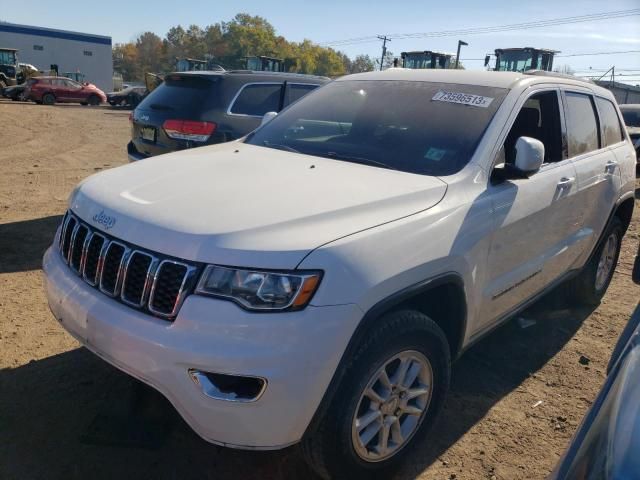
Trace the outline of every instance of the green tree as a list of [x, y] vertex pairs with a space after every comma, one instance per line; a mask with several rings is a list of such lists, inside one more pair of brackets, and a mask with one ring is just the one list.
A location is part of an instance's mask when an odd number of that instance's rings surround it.
[[137, 66], [139, 70], [137, 78], [139, 78], [141, 72], [143, 76], [145, 72], [157, 72], [162, 70], [164, 59], [164, 46], [162, 40], [155, 34], [151, 32], [145, 32], [138, 37], [135, 42]]
[[365, 55], [361, 54], [361, 55], [356, 56], [354, 60], [352, 61], [349, 69], [349, 73], [358, 73], [371, 71], [375, 70], [375, 63], [369, 55]]
[[371, 70], [374, 66], [371, 58], [365, 55], [359, 56], [353, 61], [342, 52], [320, 46], [306, 39], [301, 42], [290, 42], [286, 38], [277, 35], [275, 29], [265, 18], [244, 13], [240, 13], [228, 22], [221, 22], [202, 27], [192, 24], [186, 29], [180, 25], [170, 28], [163, 40], [151, 32], [145, 32], [132, 43], [115, 45], [113, 49], [114, 68], [129, 80], [141, 80], [146, 72], [165, 73], [174, 70], [176, 58], [212, 59], [227, 68], [245, 68], [247, 56], [271, 56], [284, 59], [287, 70], [293, 72], [316, 74], [334, 77], [351, 72]]

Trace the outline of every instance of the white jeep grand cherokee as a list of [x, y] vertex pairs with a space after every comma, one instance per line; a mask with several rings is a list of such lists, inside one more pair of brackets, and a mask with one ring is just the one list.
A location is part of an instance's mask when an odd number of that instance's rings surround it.
[[179, 152], [100, 173], [87, 179], [73, 192], [63, 224], [44, 261], [48, 299], [54, 315], [73, 336], [103, 359], [162, 392], [200, 436], [213, 443], [245, 449], [278, 449], [301, 441], [307, 461], [324, 477], [360, 478], [392, 469], [431, 428], [442, 407], [449, 384], [452, 361], [478, 339], [560, 283], [580, 302], [598, 303], [612, 278], [622, 237], [632, 217], [636, 156], [610, 92], [577, 79], [538, 74], [393, 69], [344, 77], [313, 92], [240, 141]]

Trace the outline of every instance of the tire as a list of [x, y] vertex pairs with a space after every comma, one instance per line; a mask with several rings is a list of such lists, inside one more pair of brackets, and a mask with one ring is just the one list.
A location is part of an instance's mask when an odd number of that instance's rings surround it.
[[42, 103], [45, 105], [54, 105], [55, 103], [55, 96], [51, 93], [47, 93], [42, 96]]
[[101, 103], [99, 97], [95, 95], [91, 95], [88, 99], [88, 104], [92, 106], [97, 106]]
[[3, 80], [5, 79], [0, 79], [0, 91], [5, 88], [7, 87], [7, 83]]
[[569, 292], [571, 299], [577, 303], [593, 306], [597, 306], [606, 292], [615, 271], [619, 256], [624, 229], [621, 220], [615, 215], [603, 236], [596, 250], [579, 275], [569, 283]]
[[[336, 374], [338, 381], [332, 395], [325, 399], [301, 443], [303, 455], [311, 467], [323, 478], [371, 479], [380, 476], [387, 478], [391, 471], [399, 465], [412, 449], [432, 428], [443, 406], [450, 381], [451, 363], [449, 346], [442, 330], [428, 317], [416, 311], [403, 310], [387, 314], [377, 320], [350, 357], [343, 360], [340, 369]], [[405, 378], [409, 388], [403, 387], [394, 393], [381, 382], [383, 368], [393, 385], [400, 378]], [[379, 449], [384, 431], [388, 431], [388, 450], [382, 456]], [[410, 365], [403, 377], [398, 372], [404, 360]], [[397, 432], [402, 424], [406, 440], [398, 441]], [[377, 395], [388, 400], [381, 404], [372, 400]], [[409, 400], [404, 395], [408, 393], [424, 392]], [[409, 383], [416, 372], [416, 366], [422, 367], [413, 383]], [[413, 408], [413, 414], [406, 414], [407, 408]], [[388, 429], [381, 428], [383, 424], [389, 425]], [[429, 384], [432, 388], [421, 388]]]

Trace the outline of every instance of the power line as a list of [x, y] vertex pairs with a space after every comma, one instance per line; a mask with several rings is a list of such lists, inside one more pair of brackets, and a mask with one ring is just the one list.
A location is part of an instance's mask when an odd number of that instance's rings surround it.
[[557, 55], [557, 57], [568, 57], [583, 56], [602, 55], [621, 54], [636, 53], [640, 53], [640, 50], [628, 50], [626, 51], [617, 51], [601, 52], [597, 52], [581, 53], [573, 54]]
[[[450, 36], [483, 34], [506, 31], [539, 28], [550, 26], [605, 20], [616, 18], [631, 16], [640, 15], [640, 9], [629, 9], [631, 10], [614, 11], [585, 15], [543, 20], [516, 24], [498, 25], [493, 26], [431, 32], [426, 32], [390, 34], [384, 35], [398, 39], [443, 37]], [[353, 45], [363, 43], [368, 43], [379, 40], [377, 36], [367, 36], [319, 43], [323, 46], [342, 46]]]

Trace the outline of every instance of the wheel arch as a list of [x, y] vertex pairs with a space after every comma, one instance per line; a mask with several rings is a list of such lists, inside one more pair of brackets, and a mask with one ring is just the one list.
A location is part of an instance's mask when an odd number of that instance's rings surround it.
[[[443, 331], [448, 341], [452, 359], [457, 358], [462, 352], [467, 323], [467, 305], [463, 279], [458, 273], [450, 272], [417, 283], [392, 294], [378, 302], [366, 312], [351, 338], [342, 356], [331, 381], [305, 433], [312, 431], [314, 426], [320, 421], [333, 398], [342, 380], [346, 365], [362, 340], [377, 320], [387, 313], [398, 310], [409, 309], [417, 310], [431, 318]], [[451, 310], [446, 309], [451, 306]], [[453, 311], [453, 315], [448, 314]]]
[[586, 265], [592, 260], [605, 238], [605, 234], [609, 229], [615, 218], [619, 219], [623, 225], [623, 237], [626, 232], [630, 224], [632, 218], [635, 201], [634, 193], [630, 191], [630, 193], [620, 198], [612, 209], [608, 219], [598, 238], [585, 264]]
[[625, 233], [631, 222], [632, 217], [635, 203], [635, 199], [633, 195], [632, 195], [625, 198], [619, 202], [614, 210], [613, 215], [619, 218], [622, 221], [624, 228]]
[[461, 351], [466, 329], [467, 317], [467, 305], [463, 279], [459, 274], [451, 272], [418, 283], [405, 288], [389, 296], [375, 304], [364, 316], [353, 336], [352, 341], [357, 341], [358, 334], [363, 335], [370, 325], [383, 315], [391, 311], [405, 309], [416, 310], [430, 317], [444, 332], [450, 347], [451, 358], [455, 359]]

